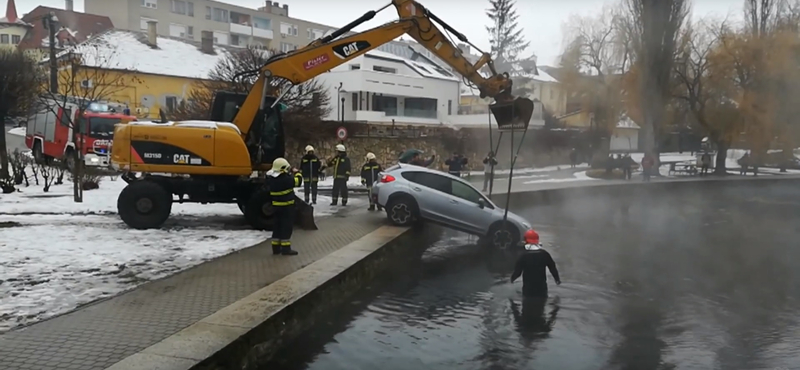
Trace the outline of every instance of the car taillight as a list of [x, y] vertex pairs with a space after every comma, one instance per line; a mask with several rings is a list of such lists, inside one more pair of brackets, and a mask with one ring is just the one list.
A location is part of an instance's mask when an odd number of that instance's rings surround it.
[[386, 174], [384, 175], [382, 175], [380, 181], [382, 183], [387, 183], [392, 182], [396, 180], [394, 176]]

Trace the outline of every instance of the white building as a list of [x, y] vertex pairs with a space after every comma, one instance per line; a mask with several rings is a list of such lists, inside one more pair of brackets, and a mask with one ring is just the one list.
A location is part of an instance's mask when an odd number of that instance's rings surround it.
[[362, 121], [370, 123], [421, 124], [437, 125], [451, 123], [451, 117], [457, 115], [460, 97], [459, 84], [461, 78], [423, 56], [413, 60], [382, 51], [373, 50], [333, 69], [328, 73], [320, 75], [316, 78], [326, 85], [332, 100], [335, 104], [327, 119], [332, 120]]

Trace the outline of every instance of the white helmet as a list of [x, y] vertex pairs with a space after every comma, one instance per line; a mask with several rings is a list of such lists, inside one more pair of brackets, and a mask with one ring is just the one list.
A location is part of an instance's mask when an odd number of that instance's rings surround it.
[[371, 152], [370, 152], [366, 154], [366, 159], [368, 160], [372, 160], [376, 158], [375, 154]]
[[272, 167], [273, 171], [286, 171], [289, 169], [290, 165], [288, 161], [286, 159], [282, 158], [278, 158], [273, 161]]
[[309, 152], [313, 152], [315, 150], [313, 146], [309, 145], [308, 144], [305, 148], [305, 152], [307, 153]]
[[339, 144], [335, 147], [338, 152], [345, 152], [346, 150], [345, 146], [343, 144]]

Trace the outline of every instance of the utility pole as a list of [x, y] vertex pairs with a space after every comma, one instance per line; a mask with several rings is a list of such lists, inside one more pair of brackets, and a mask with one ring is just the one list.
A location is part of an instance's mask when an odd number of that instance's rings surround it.
[[51, 93], [56, 94], [58, 93], [58, 66], [56, 56], [56, 33], [58, 29], [58, 19], [55, 14], [52, 12], [43, 17], [42, 20], [44, 27], [48, 30], [49, 42], [49, 55], [50, 77], [50, 89]]

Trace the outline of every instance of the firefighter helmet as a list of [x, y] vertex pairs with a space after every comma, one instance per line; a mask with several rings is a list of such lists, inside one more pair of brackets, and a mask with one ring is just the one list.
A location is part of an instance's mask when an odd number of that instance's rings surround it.
[[340, 144], [336, 145], [336, 150], [339, 152], [345, 152], [346, 150], [345, 146], [343, 144]]
[[273, 171], [278, 171], [285, 172], [289, 170], [290, 166], [289, 162], [286, 159], [282, 158], [278, 158], [273, 161], [272, 167]]
[[368, 160], [372, 160], [376, 159], [376, 157], [374, 153], [370, 152], [366, 154], [366, 159]]
[[315, 150], [313, 146], [309, 145], [308, 144], [305, 148], [305, 152], [307, 153], [312, 152]]

